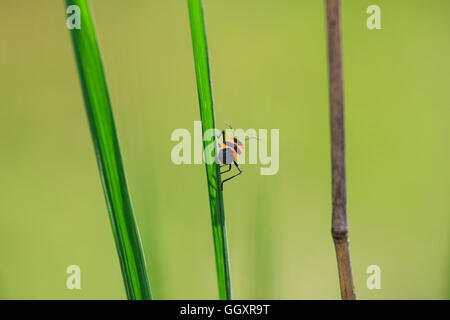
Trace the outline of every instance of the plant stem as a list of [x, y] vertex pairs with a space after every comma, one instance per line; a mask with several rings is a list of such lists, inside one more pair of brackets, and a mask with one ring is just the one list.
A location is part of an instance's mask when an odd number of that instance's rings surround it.
[[345, 148], [344, 113], [343, 78], [342, 69], [341, 38], [340, 11], [340, 0], [326, 0], [328, 40], [329, 75], [330, 109], [331, 139], [332, 169], [332, 235], [334, 242], [336, 251], [342, 300], [351, 300], [356, 299], [353, 281], [349, 247], [348, 228], [346, 206], [346, 181]]
[[128, 189], [109, 95], [93, 20], [88, 0], [66, 0], [66, 7], [73, 5], [80, 7], [81, 19], [81, 29], [71, 29], [71, 34], [88, 118], [103, 187], [122, 272], [126, 292], [128, 299], [151, 299], [151, 293], [146, 271], [145, 261], [138, 229], [135, 220]]
[[[213, 236], [218, 280], [219, 296], [221, 300], [231, 299], [231, 286], [226, 229], [221, 182], [219, 167], [215, 161], [215, 147], [212, 154], [205, 153], [206, 171], [211, 213]], [[200, 111], [202, 123], [202, 131], [205, 138], [205, 132], [215, 130], [215, 119], [208, 52], [203, 7], [202, 0], [188, 0], [188, 4], [192, 39], [198, 92]], [[204, 150], [208, 150], [208, 146], [215, 143], [215, 138], [213, 134], [212, 136], [203, 141]]]

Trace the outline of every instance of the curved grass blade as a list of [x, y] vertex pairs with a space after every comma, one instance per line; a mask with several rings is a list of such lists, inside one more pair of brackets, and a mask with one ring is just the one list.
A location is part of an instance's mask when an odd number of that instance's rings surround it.
[[[188, 0], [188, 4], [194, 55], [196, 75], [203, 135], [206, 131], [215, 129], [215, 119], [208, 52], [202, 0]], [[214, 159], [215, 155], [205, 154], [206, 170], [210, 204], [213, 234], [219, 291], [219, 296], [221, 300], [231, 299], [231, 285], [228, 254], [227, 240], [222, 192], [220, 187], [221, 183], [220, 170]], [[203, 141], [204, 150], [208, 150], [208, 146], [215, 142], [215, 137]]]
[[76, 5], [80, 8], [81, 18], [81, 28], [70, 30], [77, 63], [91, 132], [108, 209], [109, 213], [127, 295], [128, 299], [151, 299], [151, 293], [146, 271], [145, 261], [138, 229], [135, 221], [127, 184], [114, 120], [101, 57], [89, 4], [87, 0], [66, 0], [66, 6]]

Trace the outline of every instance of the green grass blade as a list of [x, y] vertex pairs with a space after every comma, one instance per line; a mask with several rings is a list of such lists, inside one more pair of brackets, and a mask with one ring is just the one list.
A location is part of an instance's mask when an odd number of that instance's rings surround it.
[[151, 294], [141, 242], [134, 216], [125, 175], [123, 164], [108, 91], [91, 11], [87, 0], [66, 0], [66, 6], [75, 5], [79, 6], [81, 13], [81, 30], [74, 29], [70, 31], [72, 37], [75, 54], [91, 132], [108, 209], [109, 213], [127, 295], [128, 299], [151, 299]]
[[[208, 53], [203, 8], [203, 4], [201, 0], [188, 0], [188, 4], [194, 55], [196, 75], [203, 135], [208, 129], [215, 129], [215, 119]], [[212, 157], [214, 160], [214, 155], [204, 154], [207, 158], [206, 170], [211, 212], [213, 234], [218, 280], [219, 292], [219, 296], [221, 300], [231, 299], [231, 287], [226, 230], [222, 192], [220, 187], [221, 181], [220, 173], [218, 165], [214, 162], [207, 161]], [[216, 139], [214, 137], [203, 142], [205, 150]]]

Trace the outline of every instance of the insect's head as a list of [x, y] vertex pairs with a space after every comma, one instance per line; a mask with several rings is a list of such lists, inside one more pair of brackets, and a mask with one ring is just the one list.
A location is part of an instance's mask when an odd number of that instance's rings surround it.
[[[236, 138], [233, 127], [227, 122], [224, 123], [232, 130], [233, 137], [228, 140], [231, 141], [232, 141], [239, 146], [240, 149], [244, 149], [244, 143], [243, 143], [238, 139]], [[260, 140], [260, 138], [256, 137], [247, 137], [246, 136], [245, 141], [252, 139]]]

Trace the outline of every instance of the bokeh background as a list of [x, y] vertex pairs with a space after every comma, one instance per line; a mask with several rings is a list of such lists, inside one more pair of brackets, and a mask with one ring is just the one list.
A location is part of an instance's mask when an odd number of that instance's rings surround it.
[[[449, 87], [450, 63], [450, 2], [446, 0], [343, 0], [343, 46], [345, 79], [348, 203], [352, 260], [357, 296], [363, 299], [447, 299], [450, 293], [449, 226], [450, 196]], [[326, 39], [323, 1], [273, 0], [206, 0], [205, 4], [217, 120], [219, 127], [226, 121], [240, 128], [280, 128], [280, 170], [276, 176], [260, 176], [258, 165], [243, 165], [244, 174], [227, 185], [224, 192], [234, 299], [336, 299], [340, 298], [334, 249], [330, 233], [331, 207], [330, 155]], [[70, 37], [65, 25], [64, 1], [0, 0], [0, 178], [0, 299], [125, 299], [125, 293], [84, 108]], [[192, 131], [199, 114], [186, 1], [96, 0], [92, 2], [134, 207], [143, 242], [153, 294], [156, 299], [214, 299], [218, 298], [208, 199], [204, 165], [174, 165], [170, 159], [172, 130], [185, 127]], [[66, 289], [66, 268], [73, 263], [82, 267], [82, 290]], [[382, 30], [368, 30], [366, 8], [373, 3], [381, 7]], [[366, 268], [373, 263], [381, 268], [381, 290], [368, 290]]]

